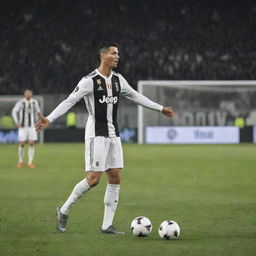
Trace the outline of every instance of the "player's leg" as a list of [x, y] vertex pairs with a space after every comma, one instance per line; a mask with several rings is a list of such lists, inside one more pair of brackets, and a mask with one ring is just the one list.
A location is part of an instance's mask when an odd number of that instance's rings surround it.
[[98, 184], [103, 171], [105, 171], [105, 162], [106, 160], [104, 156], [105, 144], [104, 137], [100, 138], [92, 138], [86, 140], [86, 169], [87, 173], [86, 178], [81, 181], [76, 185], [68, 198], [62, 207], [57, 208], [57, 227], [61, 232], [65, 232], [66, 225], [69, 211], [74, 203], [85, 193]]
[[19, 143], [18, 152], [18, 162], [17, 166], [18, 168], [22, 168], [23, 166], [23, 161], [24, 151], [25, 143], [24, 141], [20, 141]]
[[76, 185], [68, 198], [61, 208], [61, 213], [65, 215], [68, 215], [69, 211], [72, 206], [84, 193], [88, 191], [99, 183], [100, 179], [102, 173], [100, 172], [88, 171], [88, 172], [85, 179], [84, 179], [77, 184]]
[[87, 191], [91, 188], [95, 186], [99, 183], [102, 172], [105, 171], [105, 164], [106, 160], [104, 152], [106, 148], [105, 145], [105, 137], [94, 137], [96, 138], [87, 139], [85, 145], [85, 149], [86, 153], [85, 157], [86, 161], [86, 168], [87, 174], [85, 179], [84, 179], [75, 186], [71, 194], [67, 200], [61, 208], [61, 213], [67, 215], [71, 207], [76, 201], [79, 198]]
[[82, 197], [82, 195], [98, 184], [100, 180], [101, 174], [101, 172], [88, 171], [86, 178], [81, 181], [77, 184], [76, 185], [68, 198], [64, 204], [56, 209], [56, 217], [57, 215], [56, 225], [57, 229], [62, 232], [65, 232], [69, 211], [74, 203], [80, 198]]
[[35, 168], [35, 165], [32, 164], [35, 152], [35, 142], [31, 140], [29, 140], [28, 145], [28, 167], [31, 168]]
[[26, 133], [25, 128], [19, 128], [18, 131], [18, 139], [19, 143], [18, 152], [18, 162], [17, 167], [22, 169], [23, 165], [24, 150], [26, 138]]
[[118, 205], [120, 188], [121, 174], [120, 170], [123, 168], [123, 155], [121, 143], [120, 138], [115, 138], [111, 140], [111, 144], [107, 161], [107, 166], [110, 167], [106, 172], [108, 180], [108, 183], [106, 189], [104, 200], [104, 214], [102, 227], [101, 231], [102, 233], [119, 234], [125, 234], [119, 231], [112, 225], [115, 213]]
[[35, 168], [35, 164], [34, 166], [33, 161], [35, 153], [35, 142], [37, 139], [37, 133], [34, 127], [30, 127], [29, 129], [28, 127], [28, 145], [29, 143], [28, 148], [28, 167], [31, 168]]
[[102, 227], [101, 232], [104, 233], [119, 234], [123, 234], [125, 233], [119, 231], [115, 228], [112, 226], [114, 217], [118, 204], [119, 198], [120, 182], [121, 178], [120, 169], [116, 168], [114, 168], [107, 170], [107, 174], [108, 182], [106, 189], [104, 200], [104, 214]]

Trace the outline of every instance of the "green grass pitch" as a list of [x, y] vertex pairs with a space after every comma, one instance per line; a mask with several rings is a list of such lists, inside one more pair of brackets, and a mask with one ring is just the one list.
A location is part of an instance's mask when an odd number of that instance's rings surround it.
[[[252, 145], [128, 145], [124, 145], [125, 168], [122, 172], [122, 182], [119, 206], [116, 213], [114, 224], [120, 229], [126, 232], [125, 236], [104, 235], [99, 233], [103, 215], [103, 199], [106, 183], [105, 174], [100, 184], [82, 197], [73, 207], [70, 213], [68, 225], [66, 233], [59, 233], [55, 228], [55, 208], [63, 203], [73, 188], [84, 176], [84, 144], [53, 144], [37, 145], [35, 159], [36, 169], [16, 169], [17, 151], [17, 145], [0, 145], [0, 256], [85, 256], [89, 255], [102, 256], [129, 256], [144, 255], [165, 256], [172, 255], [201, 256], [256, 255], [256, 147]], [[133, 218], [141, 215], [147, 216], [153, 224], [153, 230], [149, 237], [143, 238], [133, 237], [130, 231], [130, 223]], [[164, 241], [158, 235], [158, 226], [164, 219], [172, 219], [179, 223], [181, 230], [180, 238], [176, 241]]]

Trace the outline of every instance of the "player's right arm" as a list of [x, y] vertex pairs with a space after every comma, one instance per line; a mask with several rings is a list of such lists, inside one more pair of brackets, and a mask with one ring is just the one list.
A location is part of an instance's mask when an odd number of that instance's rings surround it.
[[63, 101], [46, 117], [45, 117], [41, 114], [39, 114], [39, 119], [40, 119], [35, 126], [37, 131], [39, 131], [45, 128], [52, 122], [64, 114], [82, 98], [87, 95], [90, 94], [93, 90], [93, 84], [92, 79], [88, 78], [82, 78], [74, 90], [69, 96], [68, 98]]
[[13, 109], [12, 110], [12, 116], [17, 128], [18, 128], [22, 127], [21, 123], [19, 121], [18, 114], [21, 108], [21, 101], [18, 101], [15, 105]]

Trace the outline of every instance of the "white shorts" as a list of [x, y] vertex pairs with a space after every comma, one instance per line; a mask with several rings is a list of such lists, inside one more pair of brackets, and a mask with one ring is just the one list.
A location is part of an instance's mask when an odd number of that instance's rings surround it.
[[85, 147], [86, 153], [85, 151], [86, 171], [98, 171], [102, 172], [107, 170], [110, 168], [123, 168], [123, 154], [121, 142], [120, 137], [109, 138], [99, 136], [92, 138], [90, 138], [86, 139]]
[[18, 140], [19, 142], [30, 141], [36, 141], [38, 139], [36, 129], [33, 127], [23, 127], [18, 129]]

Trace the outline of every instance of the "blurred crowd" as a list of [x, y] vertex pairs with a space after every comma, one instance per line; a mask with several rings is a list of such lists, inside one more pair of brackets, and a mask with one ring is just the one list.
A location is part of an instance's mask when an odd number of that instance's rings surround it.
[[137, 81], [150, 79], [163, 80], [256, 80], [256, 3], [252, 1], [201, 1], [183, 0], [163, 1], [149, 0], [145, 1], [139, 0], [122, 1], [114, 0], [69, 1], [65, 0], [60, 1], [42, 0], [13, 1], [1, 0], [0, 18], [0, 94], [14, 94], [21, 93], [24, 88], [32, 88], [37, 94], [56, 93], [67, 93], [73, 90], [80, 78], [91, 72], [98, 64], [97, 46], [102, 41], [114, 41], [119, 44], [121, 59], [118, 71], [124, 75], [132, 86], [136, 88]]

